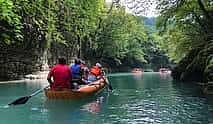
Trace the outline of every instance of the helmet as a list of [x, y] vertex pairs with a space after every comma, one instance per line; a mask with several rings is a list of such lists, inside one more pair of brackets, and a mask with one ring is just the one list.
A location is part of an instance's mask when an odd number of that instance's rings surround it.
[[96, 63], [96, 66], [99, 68], [103, 67], [102, 66], [100, 63]]

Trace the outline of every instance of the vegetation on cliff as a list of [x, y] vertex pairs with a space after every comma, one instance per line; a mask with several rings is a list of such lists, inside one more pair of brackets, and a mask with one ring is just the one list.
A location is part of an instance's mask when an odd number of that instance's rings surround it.
[[[125, 12], [125, 7], [120, 5], [119, 0], [108, 4], [103, 0], [88, 0], [84, 1], [78, 0], [18, 0], [0, 0], [0, 31], [1, 29], [0, 38], [0, 55], [1, 59], [0, 64], [0, 79], [10, 79], [19, 78], [20, 75], [24, 75], [36, 71], [48, 69], [48, 64], [50, 67], [57, 63], [57, 59], [59, 55], [67, 56], [68, 65], [74, 57], [80, 57], [88, 62], [89, 66], [94, 64], [97, 61], [102, 63], [112, 71], [120, 71], [125, 67], [132, 68], [136, 66], [141, 66], [145, 63], [149, 63], [150, 59], [147, 51], [155, 51], [156, 47], [151, 43], [147, 42], [148, 36], [141, 16], [135, 16]], [[150, 48], [150, 44], [155, 47]]]
[[177, 65], [174, 69], [172, 75], [174, 79], [188, 81], [200, 81], [205, 82], [212, 81], [212, 74], [213, 70], [212, 57], [213, 50], [212, 46], [213, 36], [213, 3], [209, 0], [157, 0], [157, 5], [160, 15], [157, 19], [157, 30], [154, 25], [156, 18], [148, 18], [137, 15], [141, 12], [137, 12], [138, 6], [147, 3], [153, 2], [155, 0], [141, 1], [131, 1], [137, 6], [130, 8], [135, 10], [133, 14], [126, 13], [125, 8], [119, 0], [115, 0], [111, 3], [106, 3], [105, 0], [26, 0], [0, 0], [0, 66], [0, 79], [6, 79], [19, 78], [20, 75], [24, 75], [36, 71], [46, 70], [57, 63], [57, 58], [62, 55], [67, 57], [69, 65], [74, 57], [79, 57], [87, 61], [88, 66], [92, 66], [95, 62], [100, 62], [111, 71], [129, 71], [129, 69], [137, 67], [150, 68], [156, 71], [161, 67], [170, 67], [170, 61], [177, 63]]
[[213, 69], [212, 65], [213, 49], [213, 4], [211, 0], [187, 0], [189, 1], [181, 0], [158, 0], [158, 9], [160, 10], [161, 16], [158, 18], [157, 25], [161, 31], [163, 44], [164, 44], [164, 49], [166, 49], [168, 54], [171, 59], [178, 63], [176, 69], [175, 67], [172, 74], [175, 79], [186, 81], [201, 81], [203, 82], [212, 81]]

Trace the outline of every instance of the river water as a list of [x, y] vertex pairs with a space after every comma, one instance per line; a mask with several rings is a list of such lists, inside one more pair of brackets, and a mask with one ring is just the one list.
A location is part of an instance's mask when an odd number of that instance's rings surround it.
[[201, 93], [201, 87], [199, 86], [192, 85], [188, 83], [177, 82], [173, 81], [169, 74], [163, 74], [151, 72], [144, 72], [141, 74], [121, 73], [117, 74], [109, 74], [108, 78], [114, 88], [113, 92], [109, 92], [106, 90], [91, 98], [80, 100], [50, 100], [45, 97], [43, 92], [31, 98], [26, 104], [9, 107], [6, 105], [19, 97], [29, 95], [39, 89], [47, 85], [47, 81], [43, 80], [27, 81], [19, 83], [0, 83], [0, 124], [213, 124], [213, 96], [206, 96]]

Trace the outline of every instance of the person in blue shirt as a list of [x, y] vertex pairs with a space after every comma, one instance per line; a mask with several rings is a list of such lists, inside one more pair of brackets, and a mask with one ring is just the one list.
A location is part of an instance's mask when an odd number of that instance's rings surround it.
[[77, 89], [79, 85], [83, 85], [87, 83], [86, 82], [82, 80], [83, 70], [81, 66], [81, 62], [80, 59], [76, 58], [74, 63], [70, 68], [72, 71], [72, 79], [71, 83], [73, 87], [73, 88]]
[[81, 65], [80, 59], [76, 58], [74, 64], [70, 67], [72, 71], [72, 78], [75, 79], [81, 79], [82, 78], [82, 74]]

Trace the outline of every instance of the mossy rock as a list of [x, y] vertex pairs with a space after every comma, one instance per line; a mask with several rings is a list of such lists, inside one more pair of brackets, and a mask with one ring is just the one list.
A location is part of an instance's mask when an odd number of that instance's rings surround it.
[[171, 77], [172, 75], [173, 79], [178, 80], [182, 79], [181, 78], [182, 73], [186, 71], [187, 66], [192, 62], [197, 55], [199, 53], [200, 49], [194, 49], [190, 51], [189, 54], [184, 57], [172, 71]]
[[212, 82], [213, 80], [213, 55], [212, 55], [210, 56], [209, 57], [209, 62], [206, 68], [205, 69], [204, 74], [204, 78], [206, 82]]
[[173, 79], [185, 81], [189, 81], [206, 82], [211, 81], [213, 76], [212, 73], [212, 63], [213, 43], [210, 42], [204, 46], [200, 46], [199, 48], [191, 50], [188, 55], [181, 60], [176, 68], [175, 67], [173, 71], [172, 74]]
[[207, 44], [198, 54], [191, 62], [186, 68], [186, 69], [181, 75], [180, 79], [186, 81], [191, 81], [206, 82], [207, 80], [205, 79], [204, 72], [207, 66], [209, 65], [210, 59], [212, 57], [213, 49], [213, 45], [211, 44]]

